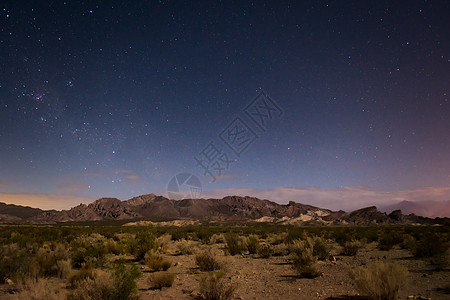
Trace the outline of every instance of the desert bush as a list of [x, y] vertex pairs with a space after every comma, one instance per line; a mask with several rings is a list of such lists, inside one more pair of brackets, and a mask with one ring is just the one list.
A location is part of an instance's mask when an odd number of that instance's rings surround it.
[[165, 234], [160, 236], [157, 238], [157, 243], [159, 247], [159, 251], [162, 253], [166, 253], [167, 251], [168, 246], [171, 240], [172, 240], [172, 236], [169, 234]]
[[391, 300], [396, 299], [400, 288], [405, 284], [408, 276], [408, 270], [404, 267], [396, 263], [376, 262], [366, 267], [360, 267], [351, 273], [351, 277], [355, 282], [357, 288], [360, 292], [362, 294], [369, 297], [374, 300]]
[[59, 278], [67, 278], [68, 276], [72, 271], [72, 264], [69, 258], [66, 260], [59, 260], [56, 262], [57, 274]]
[[196, 255], [195, 260], [201, 271], [212, 271], [219, 270], [221, 267], [220, 263], [216, 261], [214, 257], [211, 252], [212, 251], [206, 251]]
[[282, 243], [280, 244], [276, 244], [271, 247], [272, 251], [273, 251], [272, 255], [275, 256], [283, 256], [288, 254], [289, 252], [288, 246], [286, 244]]
[[233, 255], [242, 254], [245, 250], [245, 246], [238, 235], [234, 233], [230, 232], [229, 232], [225, 234], [226, 243], [227, 243], [226, 249], [230, 255], [235, 256]]
[[0, 284], [3, 284], [7, 278], [11, 279], [17, 276], [23, 277], [24, 276], [31, 276], [36, 277], [38, 274], [38, 266], [34, 263], [33, 265], [32, 257], [27, 253], [26, 249], [20, 248], [18, 244], [11, 244], [6, 246], [0, 247]]
[[90, 263], [86, 263], [82, 265], [82, 267], [78, 270], [72, 271], [68, 277], [70, 285], [72, 286], [76, 286], [78, 282], [88, 279], [93, 279], [94, 277], [94, 269], [92, 264]]
[[217, 272], [210, 272], [201, 276], [200, 281], [200, 293], [203, 299], [208, 300], [223, 300], [232, 299], [235, 289], [231, 284], [227, 285], [224, 281], [224, 271], [219, 271]]
[[273, 253], [273, 251], [271, 245], [265, 244], [264, 245], [260, 245], [257, 249], [257, 254], [262, 258], [269, 258]]
[[324, 238], [315, 236], [316, 237], [307, 237], [302, 240], [295, 240], [289, 248], [291, 253], [299, 255], [304, 251], [304, 249], [308, 248], [312, 250], [312, 255], [316, 257], [319, 260], [325, 260], [329, 258], [332, 248], [331, 246]]
[[106, 272], [98, 272], [95, 277], [87, 277], [77, 282], [76, 286], [71, 293], [66, 297], [70, 300], [94, 300], [113, 299], [114, 289], [114, 283], [111, 274]]
[[289, 229], [286, 235], [285, 242], [289, 244], [291, 244], [296, 240], [304, 239], [305, 237], [305, 235], [304, 230], [297, 228], [293, 228]]
[[139, 268], [136, 264], [126, 264], [124, 260], [120, 260], [115, 263], [115, 267], [113, 271], [114, 284], [114, 288], [113, 297], [108, 299], [115, 299], [119, 300], [124, 299], [138, 299], [137, 292], [137, 286], [135, 280], [141, 276], [142, 274]]
[[13, 299], [42, 300], [62, 300], [67, 298], [64, 292], [61, 292], [59, 288], [53, 284], [49, 282], [49, 280], [45, 278], [41, 278], [38, 280], [28, 278], [22, 282], [18, 286], [18, 292], [13, 296], [9, 299]]
[[391, 250], [394, 246], [399, 244], [402, 242], [402, 238], [401, 234], [395, 231], [384, 231], [380, 237], [379, 240], [379, 246], [380, 250], [384, 250], [386, 251]]
[[195, 234], [198, 240], [200, 240], [203, 244], [207, 244], [209, 243], [211, 238], [213, 235], [213, 233], [210, 228], [205, 228], [203, 227], [196, 231]]
[[135, 239], [129, 240], [127, 242], [128, 246], [128, 250], [131, 254], [135, 256], [137, 260], [142, 260], [145, 256], [145, 254], [151, 251], [158, 251], [158, 245], [155, 237], [152, 233], [147, 231], [143, 231], [136, 234]]
[[267, 242], [272, 245], [277, 245], [282, 244], [286, 241], [288, 234], [287, 232], [286, 232], [275, 233], [277, 234], [272, 233], [267, 235]]
[[225, 241], [224, 235], [222, 234], [213, 234], [210, 239], [210, 243], [213, 244], [220, 243], [224, 243]]
[[170, 287], [172, 286], [175, 279], [176, 275], [175, 273], [167, 272], [161, 272], [153, 274], [152, 274], [148, 277], [147, 282], [150, 286], [151, 289], [160, 289], [163, 287]]
[[292, 267], [297, 273], [300, 277], [309, 278], [314, 278], [320, 276], [321, 273], [317, 270], [317, 257], [313, 255], [313, 249], [305, 246], [301, 252], [297, 252], [293, 254], [292, 261]]
[[168, 270], [171, 266], [172, 264], [170, 261], [163, 259], [163, 257], [159, 255], [155, 254], [151, 252], [148, 252], [145, 256], [145, 264], [153, 271], [158, 271], [162, 270], [164, 271]]
[[357, 254], [357, 253], [361, 247], [361, 243], [357, 241], [346, 241], [342, 246], [342, 250], [341, 255], [348, 256], [356, 256]]
[[194, 253], [195, 247], [195, 242], [186, 240], [184, 239], [182, 239], [177, 242], [176, 247], [178, 251], [179, 252], [184, 255], [190, 255]]
[[312, 240], [313, 255], [317, 257], [320, 260], [324, 260], [329, 259], [332, 248], [331, 246], [324, 238], [320, 237], [313, 237]]
[[416, 244], [416, 240], [412, 235], [408, 234], [404, 234], [403, 237], [402, 241], [400, 245], [401, 249], [404, 249], [411, 250], [415, 249]]
[[415, 246], [412, 250], [413, 253], [416, 258], [431, 258], [442, 255], [445, 255], [449, 248], [449, 246], [447, 242], [443, 240], [443, 238], [437, 234], [425, 234], [418, 240]]
[[249, 254], [253, 254], [257, 253], [259, 245], [258, 237], [255, 235], [251, 235], [247, 238], [246, 243], [246, 247], [249, 253]]

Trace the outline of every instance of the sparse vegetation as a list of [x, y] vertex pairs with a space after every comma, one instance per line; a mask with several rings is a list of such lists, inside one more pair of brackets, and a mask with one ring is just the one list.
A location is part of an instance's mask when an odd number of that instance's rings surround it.
[[369, 296], [372, 300], [392, 300], [397, 298], [399, 290], [406, 282], [408, 275], [408, 270], [397, 263], [376, 262], [365, 267], [358, 267], [355, 271], [351, 272], [351, 276], [362, 295]]
[[[444, 293], [448, 275], [448, 249], [450, 236], [448, 226], [326, 227], [289, 227], [272, 224], [258, 224], [242, 226], [208, 226], [198, 235], [197, 226], [175, 227], [75, 226], [3, 226], [0, 234], [0, 291], [15, 293], [18, 299], [33, 299], [34, 292], [37, 299], [128, 299], [135, 299], [140, 295], [151, 293], [151, 297], [165, 297], [166, 290], [180, 275], [180, 282], [169, 293], [182, 297], [181, 291], [193, 297], [221, 297], [225, 299], [234, 289], [228, 284], [247, 284], [248, 280], [255, 280], [255, 287], [248, 287], [249, 291], [264, 284], [261, 280], [273, 277], [283, 287], [291, 281], [282, 279], [297, 274], [295, 281], [303, 282], [307, 278], [312, 278], [312, 282], [321, 284], [321, 279], [313, 279], [323, 272], [327, 276], [338, 276], [343, 268], [349, 267], [355, 269], [353, 279], [361, 285], [359, 289], [362, 296], [369, 296], [369, 292], [364, 291], [364, 280], [369, 281], [378, 276], [390, 283], [384, 285], [395, 292], [397, 286], [401, 286], [402, 281], [396, 282], [390, 278], [400, 279], [395, 270], [389, 267], [374, 269], [373, 260], [380, 259], [389, 265], [398, 256], [408, 257], [407, 264], [416, 285], [424, 287], [427, 283], [420, 277], [423, 273], [423, 260], [433, 265], [425, 267], [431, 271], [426, 276], [438, 289], [426, 289], [435, 300]], [[358, 255], [357, 259], [338, 257], [330, 262], [327, 258], [336, 253], [333, 249], [335, 239], [340, 241], [339, 254], [351, 256]], [[379, 252], [379, 245], [400, 245], [394, 252]], [[342, 284], [333, 287], [347, 294], [348, 277], [343, 276]], [[188, 282], [202, 279], [202, 293], [194, 287], [184, 285]], [[138, 281], [140, 290], [136, 290], [136, 278], [140, 276], [140, 268], [148, 274], [146, 280]], [[292, 290], [287, 289], [280, 297], [293, 298]], [[316, 284], [301, 289], [307, 293], [314, 291]], [[394, 239], [386, 238], [393, 233], [397, 234]], [[287, 270], [285, 264], [291, 264], [292, 271]], [[150, 249], [142, 256], [143, 249]], [[371, 243], [370, 239], [375, 239], [378, 243]], [[222, 274], [225, 266], [227, 276]], [[406, 294], [400, 290], [401, 298]], [[383, 285], [379, 282], [374, 289]], [[173, 240], [178, 235], [181, 239]]]

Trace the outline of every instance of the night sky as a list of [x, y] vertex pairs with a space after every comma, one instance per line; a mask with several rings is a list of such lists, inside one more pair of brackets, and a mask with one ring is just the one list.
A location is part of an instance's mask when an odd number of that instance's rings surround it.
[[[167, 196], [167, 186], [172, 177], [182, 172], [191, 173], [201, 181], [203, 196], [254, 191], [254, 196], [269, 191], [267, 198], [308, 202], [309, 198], [281, 199], [284, 191], [334, 192], [353, 191], [357, 194], [394, 194], [432, 190], [441, 197], [450, 200], [450, 3], [446, 1], [155, 1], [154, 1], [1, 1], [0, 9], [0, 201], [50, 208], [63, 208], [109, 195], [123, 200], [151, 192]], [[351, 207], [346, 202], [333, 206]], [[424, 193], [424, 199], [434, 199]]]

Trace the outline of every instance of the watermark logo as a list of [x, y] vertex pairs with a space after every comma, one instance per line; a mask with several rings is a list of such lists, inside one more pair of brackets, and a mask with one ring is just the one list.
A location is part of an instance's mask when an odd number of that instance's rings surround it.
[[169, 199], [181, 200], [184, 199], [196, 199], [200, 197], [202, 190], [202, 186], [200, 180], [194, 175], [190, 173], [179, 173], [170, 180], [167, 188]]

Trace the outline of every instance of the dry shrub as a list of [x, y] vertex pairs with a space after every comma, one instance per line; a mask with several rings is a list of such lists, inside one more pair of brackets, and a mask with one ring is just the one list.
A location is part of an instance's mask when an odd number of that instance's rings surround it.
[[168, 234], [163, 234], [165, 235], [162, 235], [157, 238], [157, 242], [159, 246], [159, 251], [162, 253], [166, 253], [168, 248], [168, 246], [172, 239], [172, 235]]
[[94, 269], [92, 264], [88, 263], [85, 263], [81, 268], [81, 269], [74, 271], [72, 271], [68, 277], [71, 286], [76, 286], [78, 282], [82, 281], [89, 278], [89, 279], [93, 279], [94, 277]]
[[246, 246], [249, 253], [249, 254], [253, 254], [257, 253], [259, 247], [259, 243], [258, 238], [256, 235], [250, 235], [246, 240]]
[[267, 240], [271, 245], [275, 245], [282, 244], [286, 241], [286, 238], [288, 234], [287, 232], [282, 232], [278, 234], [272, 233], [267, 236]]
[[148, 277], [147, 282], [150, 286], [151, 289], [162, 289], [162, 287], [170, 287], [172, 286], [175, 279], [176, 275], [175, 273], [167, 272], [161, 272], [153, 274], [152, 274]]
[[397, 298], [398, 292], [401, 286], [405, 284], [408, 276], [408, 272], [407, 268], [396, 263], [387, 263], [379, 261], [363, 267], [360, 267], [351, 272], [351, 276], [355, 283], [357, 288], [360, 292], [362, 294], [369, 297], [374, 300], [392, 300]]
[[257, 249], [257, 254], [262, 258], [268, 258], [273, 254], [273, 250], [271, 246], [272, 245], [265, 244], [260, 246]]
[[225, 238], [223, 234], [213, 234], [210, 239], [210, 244], [223, 243], [225, 242]]
[[68, 298], [74, 300], [101, 300], [105, 299], [112, 300], [125, 300], [138, 299], [136, 282], [135, 281], [141, 274], [138, 266], [134, 264], [127, 265], [122, 261], [116, 262], [116, 263], [112, 272], [108, 272], [97, 270], [94, 274], [93, 278], [86, 278], [76, 282], [75, 288]]
[[211, 252], [212, 251], [206, 251], [196, 255], [195, 260], [201, 271], [212, 271], [219, 270], [221, 267], [220, 263], [216, 261], [214, 257]]
[[233, 255], [242, 254], [246, 249], [245, 244], [240, 237], [240, 236], [234, 233], [230, 232], [227, 232], [225, 236], [226, 242], [227, 244], [226, 249], [230, 255], [235, 256]]
[[276, 244], [271, 247], [273, 252], [272, 256], [284, 256], [288, 254], [289, 252], [288, 246], [286, 244], [282, 243], [278, 244]]
[[224, 272], [219, 271], [217, 272], [210, 272], [201, 276], [200, 281], [200, 293], [203, 299], [208, 300], [224, 300], [231, 299], [234, 293], [235, 289], [231, 284], [227, 285], [224, 281]]
[[93, 277], [87, 277], [81, 280], [77, 281], [76, 287], [73, 291], [69, 296], [68, 299], [73, 300], [97, 300], [110, 299], [110, 297], [114, 288], [114, 282], [112, 277], [110, 273], [106, 272], [102, 272], [98, 271]]
[[362, 246], [360, 242], [356, 241], [345, 241], [342, 246], [342, 250], [341, 255], [348, 256], [356, 256], [357, 254], [357, 253]]
[[307, 278], [314, 278], [320, 276], [321, 274], [317, 269], [317, 257], [313, 255], [313, 249], [306, 247], [300, 252], [293, 254], [292, 263], [292, 267], [297, 272], [300, 277]]
[[151, 252], [150, 252], [145, 255], [145, 264], [153, 271], [158, 271], [162, 270], [164, 271], [168, 270], [171, 266], [173, 264], [169, 261], [162, 258], [164, 257], [157, 255]]
[[179, 253], [180, 253], [184, 255], [190, 255], [194, 253], [195, 246], [195, 242], [182, 239], [176, 243], [176, 247]]
[[18, 299], [37, 300], [59, 300], [66, 299], [66, 295], [60, 291], [56, 285], [48, 281], [50, 280], [45, 278], [40, 278], [36, 280], [29, 278], [24, 280], [19, 284], [18, 288], [19, 292], [10, 299]]
[[59, 278], [67, 278], [68, 276], [72, 271], [72, 263], [70, 259], [66, 259], [68, 260], [59, 260], [56, 262], [57, 268], [57, 273]]

